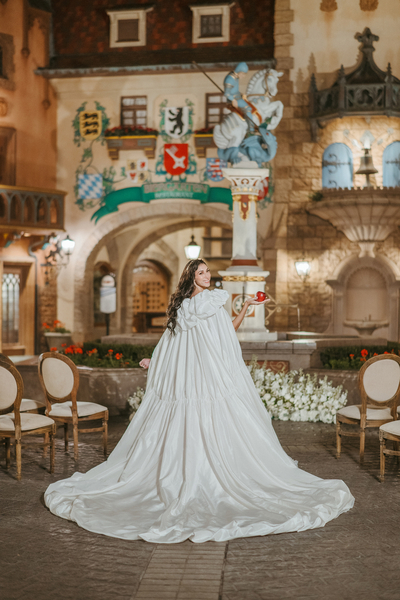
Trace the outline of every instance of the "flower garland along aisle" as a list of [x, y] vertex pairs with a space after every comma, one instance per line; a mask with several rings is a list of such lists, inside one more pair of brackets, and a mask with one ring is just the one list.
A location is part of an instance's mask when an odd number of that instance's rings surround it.
[[283, 420], [334, 423], [336, 412], [347, 404], [347, 391], [343, 391], [342, 386], [336, 387], [325, 378], [319, 380], [317, 375], [304, 374], [302, 370], [293, 370], [288, 373], [275, 373], [263, 365], [261, 368], [254, 358], [249, 367], [251, 375], [261, 399], [269, 412], [272, 418]]
[[[326, 378], [319, 381], [317, 375], [304, 374], [302, 370], [297, 371], [293, 370], [288, 373], [275, 373], [263, 365], [261, 368], [254, 358], [248, 368], [261, 399], [273, 419], [289, 421], [300, 421], [334, 423], [336, 412], [347, 404], [347, 391], [343, 391], [342, 386], [335, 387]], [[128, 403], [132, 411], [131, 420], [139, 407], [145, 393], [143, 389], [138, 387], [136, 392], [128, 398]]]

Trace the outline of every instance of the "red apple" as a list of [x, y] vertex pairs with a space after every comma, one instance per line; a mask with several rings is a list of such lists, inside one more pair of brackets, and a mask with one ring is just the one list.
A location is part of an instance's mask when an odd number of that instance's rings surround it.
[[266, 294], [262, 291], [258, 291], [256, 294], [257, 301], [261, 302], [265, 300], [266, 298]]

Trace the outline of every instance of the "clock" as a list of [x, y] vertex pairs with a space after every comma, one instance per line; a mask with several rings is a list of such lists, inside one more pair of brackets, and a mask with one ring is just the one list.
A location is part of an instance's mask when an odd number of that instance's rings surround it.
[[[249, 299], [253, 298], [253, 295], [245, 294], [232, 294], [232, 316], [236, 317], [240, 312], [242, 308], [245, 301]], [[246, 312], [245, 317], [255, 317], [254, 304], [248, 307]]]

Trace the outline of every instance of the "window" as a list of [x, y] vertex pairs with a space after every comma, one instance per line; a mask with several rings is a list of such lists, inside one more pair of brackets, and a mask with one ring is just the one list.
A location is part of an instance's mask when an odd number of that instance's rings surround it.
[[0, 127], [0, 184], [7, 185], [15, 185], [16, 154], [16, 135], [15, 129], [7, 127]]
[[110, 19], [110, 48], [137, 46], [142, 46], [146, 45], [146, 13], [154, 9], [151, 7], [146, 9], [126, 10], [109, 10], [107, 13]]
[[202, 38], [209, 37], [222, 37], [222, 14], [219, 15], [201, 15], [200, 20], [201, 36]]
[[388, 187], [396, 187], [400, 186], [400, 141], [395, 141], [386, 147], [383, 153], [383, 186]]
[[206, 96], [206, 127], [212, 127], [222, 122], [224, 115], [229, 114], [229, 110], [227, 107], [227, 101], [225, 96], [221, 94], [208, 93]]
[[2, 344], [18, 344], [19, 340], [20, 286], [20, 275], [19, 270], [15, 272], [4, 272], [2, 279]]
[[126, 96], [121, 98], [121, 126], [133, 127], [138, 126], [147, 127], [147, 96]]
[[192, 43], [206, 43], [230, 41], [230, 8], [234, 3], [227, 2], [215, 5], [194, 5], [190, 6], [193, 13], [192, 36]]
[[353, 188], [353, 157], [351, 149], [346, 144], [340, 143], [333, 143], [326, 148], [323, 154], [322, 169], [322, 188]]
[[118, 42], [135, 41], [133, 42], [139, 41], [139, 19], [122, 19], [118, 21]]

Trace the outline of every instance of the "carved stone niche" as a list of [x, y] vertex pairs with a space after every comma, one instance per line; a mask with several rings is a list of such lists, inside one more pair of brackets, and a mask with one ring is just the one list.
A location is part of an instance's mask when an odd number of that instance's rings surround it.
[[15, 90], [15, 83], [14, 79], [15, 69], [14, 59], [15, 49], [14, 43], [13, 36], [5, 33], [0, 33], [0, 45], [2, 49], [3, 57], [2, 73], [0, 77], [0, 87], [9, 90]]
[[400, 269], [385, 256], [379, 255], [374, 258], [367, 256], [361, 258], [353, 255], [341, 262], [332, 276], [326, 282], [332, 289], [332, 310], [331, 323], [327, 332], [337, 335], [353, 335], [357, 332], [360, 336], [383, 337], [396, 342], [399, 338], [400, 275]]
[[360, 0], [360, 6], [361, 10], [366, 11], [373, 11], [377, 9], [378, 5], [378, 0]]

